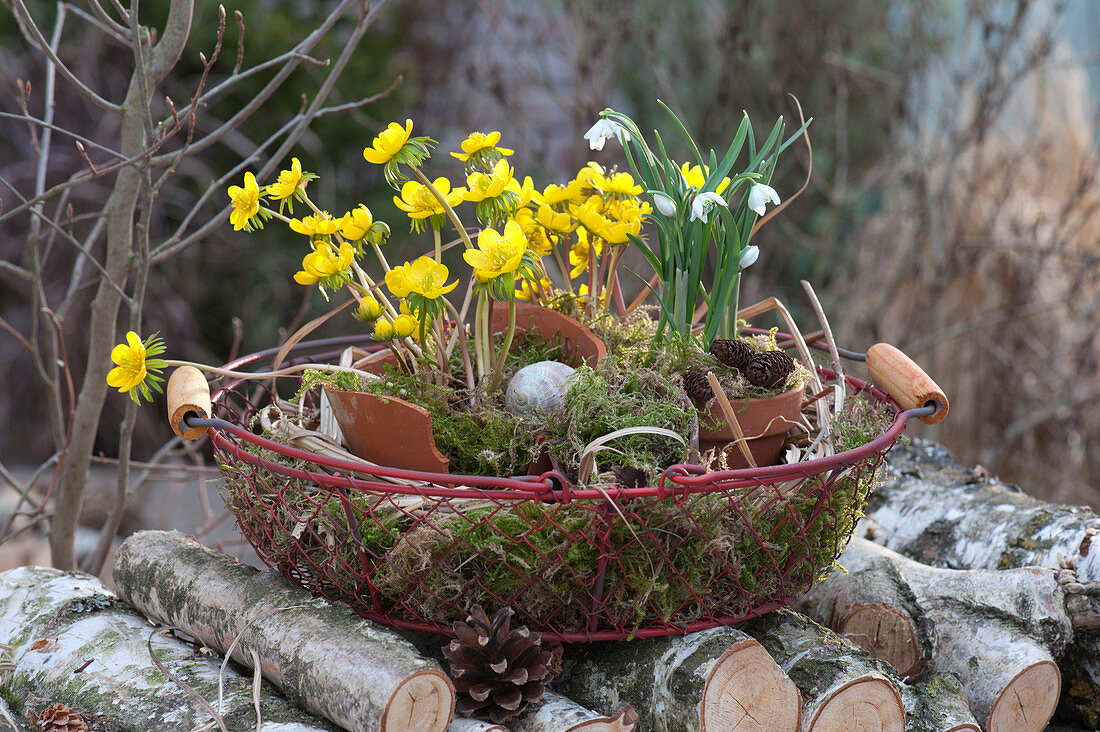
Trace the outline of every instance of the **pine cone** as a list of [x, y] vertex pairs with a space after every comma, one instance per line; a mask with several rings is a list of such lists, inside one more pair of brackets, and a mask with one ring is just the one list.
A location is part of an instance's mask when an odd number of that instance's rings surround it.
[[553, 653], [541, 647], [541, 634], [530, 632], [524, 625], [512, 629], [510, 621], [514, 611], [509, 607], [503, 608], [490, 620], [480, 605], [474, 605], [466, 622], [454, 622], [453, 628], [458, 637], [442, 650], [450, 663], [452, 677], [458, 699], [455, 710], [465, 716], [474, 716], [499, 724], [521, 713], [529, 702], [539, 699], [552, 677], [549, 667]]
[[743, 373], [747, 367], [750, 361], [757, 352], [755, 348], [747, 342], [738, 338], [732, 339], [715, 339], [710, 346], [710, 352], [718, 361]]
[[750, 383], [761, 388], [769, 389], [781, 386], [794, 369], [794, 360], [783, 351], [767, 351], [756, 354], [749, 363], [744, 373]]
[[88, 728], [82, 716], [66, 705], [58, 703], [51, 706], [43, 711], [36, 721], [37, 728], [42, 732], [87, 732]]
[[705, 374], [697, 371], [688, 371], [683, 373], [682, 378], [685, 391], [690, 399], [697, 404], [704, 404], [715, 396]]

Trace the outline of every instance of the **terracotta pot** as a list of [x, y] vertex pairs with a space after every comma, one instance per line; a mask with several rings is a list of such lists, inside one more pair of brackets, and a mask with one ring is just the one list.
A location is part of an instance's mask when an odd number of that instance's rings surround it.
[[[359, 457], [387, 467], [443, 473], [447, 473], [449, 460], [440, 453], [434, 442], [430, 411], [395, 397], [383, 397], [361, 392], [345, 392], [325, 388], [327, 396], [350, 451]], [[595, 367], [606, 355], [606, 347], [598, 337], [576, 320], [556, 311], [524, 303], [517, 303], [515, 342], [522, 342], [528, 335], [536, 333], [542, 338], [563, 343], [566, 361], [575, 366], [586, 364]], [[356, 367], [380, 376], [386, 364], [396, 365], [396, 359], [390, 351], [376, 353], [356, 363]], [[495, 303], [491, 312], [490, 327], [495, 333], [505, 331], [508, 321], [507, 304]], [[531, 466], [532, 475], [548, 470], [548, 463], [541, 461]]]
[[[803, 387], [801, 385], [783, 393], [770, 397], [730, 400], [735, 414], [757, 466], [773, 465], [778, 463], [783, 442], [788, 431], [798, 422], [802, 404]], [[708, 412], [708, 416], [700, 419], [699, 439], [701, 452], [713, 448], [722, 450], [731, 470], [750, 467], [740, 449], [733, 442], [736, 436], [732, 426], [726, 424], [724, 414], [716, 400]], [[707, 424], [722, 424], [718, 430], [711, 430], [707, 428]]]

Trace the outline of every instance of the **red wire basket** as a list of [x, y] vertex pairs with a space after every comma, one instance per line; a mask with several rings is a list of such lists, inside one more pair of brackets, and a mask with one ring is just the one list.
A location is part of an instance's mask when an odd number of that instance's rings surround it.
[[[555, 471], [536, 476], [492, 477], [416, 472], [329, 458], [267, 439], [252, 432], [258, 410], [274, 398], [271, 382], [233, 382], [213, 395], [213, 419], [191, 414], [185, 418], [187, 427], [208, 427], [216, 456], [226, 478], [225, 498], [242, 532], [265, 563], [313, 594], [350, 605], [359, 615], [401, 629], [453, 635], [450, 623], [464, 619], [475, 603], [490, 611], [511, 605], [521, 622], [550, 640], [579, 642], [682, 633], [746, 620], [791, 603], [830, 570], [850, 537], [889, 450], [912, 416], [926, 417], [944, 404], [904, 410], [887, 393], [856, 378], [844, 377], [849, 390], [888, 407], [894, 419], [884, 434], [860, 447], [819, 459], [753, 469], [706, 472], [697, 464], [668, 466], [653, 486], [577, 488]], [[350, 340], [332, 339], [301, 345], [290, 360], [324, 362]], [[274, 355], [274, 348], [228, 364], [233, 370], [257, 366]], [[836, 380], [833, 371], [817, 367], [824, 380]], [[326, 350], [311, 358], [301, 354]]]

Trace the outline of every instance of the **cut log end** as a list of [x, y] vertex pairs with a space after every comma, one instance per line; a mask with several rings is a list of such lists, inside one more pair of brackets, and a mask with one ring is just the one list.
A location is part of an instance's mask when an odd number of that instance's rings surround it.
[[400, 683], [391, 696], [381, 721], [381, 732], [404, 732], [408, 730], [423, 730], [427, 732], [445, 732], [454, 713], [455, 695], [451, 680], [442, 672], [435, 669], [424, 669], [409, 676]]
[[733, 646], [717, 659], [707, 677], [700, 706], [701, 732], [729, 731], [736, 732], [795, 732], [801, 728], [801, 698], [797, 687], [782, 671], [763, 647], [757, 641], [747, 640]]
[[1041, 732], [1054, 714], [1061, 691], [1061, 676], [1058, 668], [1053, 662], [1045, 660], [1028, 666], [1019, 673], [1001, 690], [993, 704], [986, 725], [988, 732]]
[[912, 678], [917, 677], [923, 672], [923, 662], [918, 638], [912, 620], [907, 614], [895, 607], [877, 604], [855, 604], [848, 615], [834, 626], [838, 633], [874, 657], [885, 661], [895, 668], [903, 677]]
[[905, 713], [900, 694], [894, 685], [882, 677], [864, 677], [852, 681], [829, 694], [827, 699], [814, 714], [808, 729], [812, 732], [831, 732], [843, 730], [861, 730], [880, 732], [905, 732]]

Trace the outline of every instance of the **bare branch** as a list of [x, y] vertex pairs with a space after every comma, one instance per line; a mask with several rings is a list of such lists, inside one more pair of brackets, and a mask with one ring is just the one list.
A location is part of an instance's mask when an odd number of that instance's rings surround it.
[[120, 113], [121, 107], [103, 98], [77, 77], [61, 60], [45, 40], [22, 0], [10, 0], [17, 22], [25, 39], [44, 53], [50, 61], [65, 78], [78, 89], [82, 95], [102, 109], [113, 114]]
[[234, 76], [238, 74], [243, 64], [245, 28], [243, 15], [240, 10], [235, 10], [234, 15], [238, 29], [237, 55], [234, 67], [232, 73]]
[[80, 155], [90, 171], [93, 175], [93, 176], [98, 174], [97, 170], [88, 156], [82, 143], [79, 140], [75, 141], [75, 145]]
[[179, 0], [170, 4], [169, 16], [165, 24], [163, 35], [154, 47], [148, 67], [148, 72], [154, 84], [162, 80], [178, 61], [185, 47], [190, 32], [193, 8], [193, 0]]
[[[130, 45], [130, 40], [125, 27], [115, 22], [107, 16], [100, 15], [99, 18], [72, 4], [66, 4], [67, 9], [85, 20], [103, 33], [124, 46]], [[103, 11], [96, 0], [90, 0], [93, 7]]]
[[72, 131], [45, 121], [35, 117], [24, 114], [16, 114], [9, 112], [0, 112], [0, 119], [10, 119], [26, 121], [32, 128], [39, 127], [61, 134], [66, 135], [74, 139], [79, 141], [87, 147], [91, 147], [120, 159], [121, 154], [114, 150], [86, 137], [80, 135]]
[[18, 266], [13, 263], [6, 260], [0, 260], [0, 272], [4, 272], [25, 281], [28, 281], [32, 278], [30, 272], [24, 268]]

